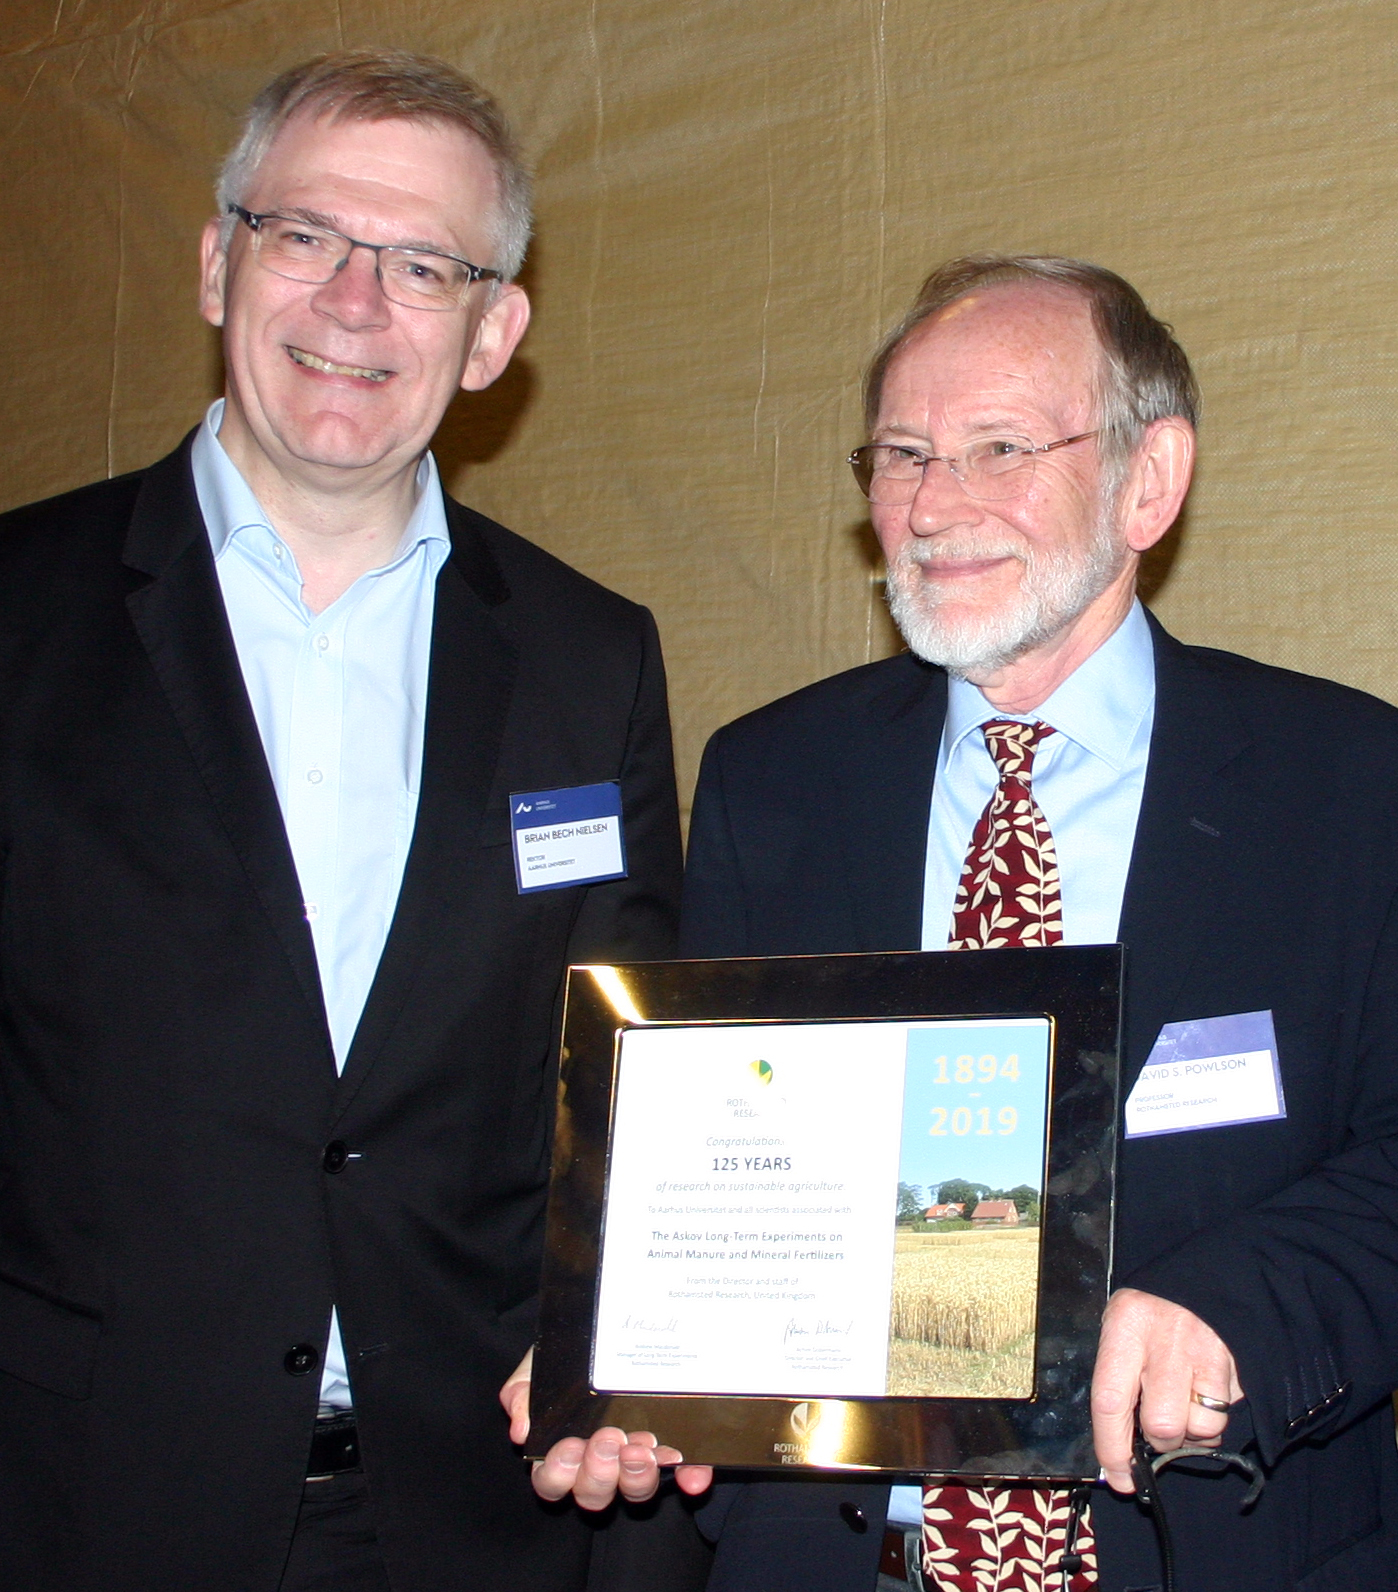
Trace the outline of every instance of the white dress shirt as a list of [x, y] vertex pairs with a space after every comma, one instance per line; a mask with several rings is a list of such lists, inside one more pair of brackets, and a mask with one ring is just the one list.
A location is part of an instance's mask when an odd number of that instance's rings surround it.
[[[217, 438], [224, 402], [213, 403], [193, 443], [191, 467], [240, 664], [279, 802], [313, 939], [336, 1065], [342, 1071], [393, 920], [416, 815], [436, 578], [451, 548], [435, 460], [427, 453], [418, 469], [416, 506], [390, 562], [363, 575], [326, 610], [315, 615], [303, 601], [297, 563]], [[333, 1314], [320, 1395], [323, 1403], [345, 1407], [351, 1399], [337, 1316]]]
[[[949, 941], [954, 901], [974, 827], [998, 783], [998, 771], [979, 729], [990, 718], [1050, 723], [1057, 733], [1041, 741], [1035, 755], [1031, 787], [1052, 833], [1060, 869], [1064, 944], [1109, 944], [1116, 941], [1146, 773], [1155, 702], [1154, 654], [1149, 627], [1138, 600], [1121, 626], [1039, 708], [1025, 715], [996, 711], [975, 685], [952, 678], [930, 809], [922, 923], [922, 949], [945, 950]], [[888, 1517], [894, 1525], [919, 1526], [922, 1520], [920, 1487], [894, 1487]]]

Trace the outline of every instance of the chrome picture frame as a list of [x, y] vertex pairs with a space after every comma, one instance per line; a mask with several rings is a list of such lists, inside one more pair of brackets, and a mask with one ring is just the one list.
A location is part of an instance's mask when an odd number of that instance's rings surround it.
[[[1096, 1479], [1089, 1410], [1090, 1380], [1110, 1272], [1117, 1144], [1122, 948], [1096, 946], [635, 963], [571, 968], [567, 986], [528, 1453], [538, 1458], [562, 1436], [586, 1436], [603, 1425], [650, 1431], [693, 1462], [746, 1469], [853, 1470], [966, 1478]], [[617, 1159], [618, 1082], [625, 1037], [633, 1031], [909, 1024], [1048, 1018], [1052, 1028], [1031, 1385], [1018, 1397], [847, 1394], [789, 1386], [781, 1393], [617, 1390], [593, 1385], [594, 1356], [611, 1174]], [[733, 1305], [732, 1332], [743, 1332], [743, 1308]]]

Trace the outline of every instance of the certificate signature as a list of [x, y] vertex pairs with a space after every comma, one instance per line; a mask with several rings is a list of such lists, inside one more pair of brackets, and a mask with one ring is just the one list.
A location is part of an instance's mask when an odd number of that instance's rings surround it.
[[851, 1336], [855, 1324], [852, 1319], [841, 1322], [826, 1319], [804, 1320], [793, 1316], [786, 1323], [783, 1338], [784, 1345], [791, 1345], [794, 1339], [798, 1346], [805, 1346], [816, 1340]]

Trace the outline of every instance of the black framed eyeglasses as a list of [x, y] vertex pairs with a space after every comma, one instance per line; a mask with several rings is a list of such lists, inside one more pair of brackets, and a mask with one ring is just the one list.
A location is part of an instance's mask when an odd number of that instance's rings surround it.
[[296, 218], [272, 213], [255, 214], [233, 203], [227, 210], [245, 223], [253, 234], [253, 253], [263, 267], [285, 278], [306, 283], [328, 284], [345, 265], [356, 247], [372, 251], [376, 260], [376, 273], [386, 299], [405, 307], [442, 311], [461, 307], [471, 286], [480, 279], [503, 281], [502, 273], [447, 254], [409, 246], [369, 243]]
[[974, 442], [958, 455], [932, 455], [904, 445], [881, 443], [866, 444], [854, 450], [847, 458], [861, 491], [874, 504], [899, 505], [911, 502], [920, 487], [928, 464], [943, 462], [969, 496], [980, 500], [1003, 501], [1023, 495], [1032, 483], [1036, 457], [1100, 435], [1096, 430], [1037, 445], [1018, 437], [985, 438]]

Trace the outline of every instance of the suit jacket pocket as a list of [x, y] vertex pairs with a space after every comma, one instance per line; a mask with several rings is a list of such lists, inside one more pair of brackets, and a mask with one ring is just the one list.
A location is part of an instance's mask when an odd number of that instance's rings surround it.
[[0, 1370], [21, 1380], [74, 1400], [90, 1397], [96, 1351], [102, 1324], [97, 1312], [51, 1297], [0, 1274]]

